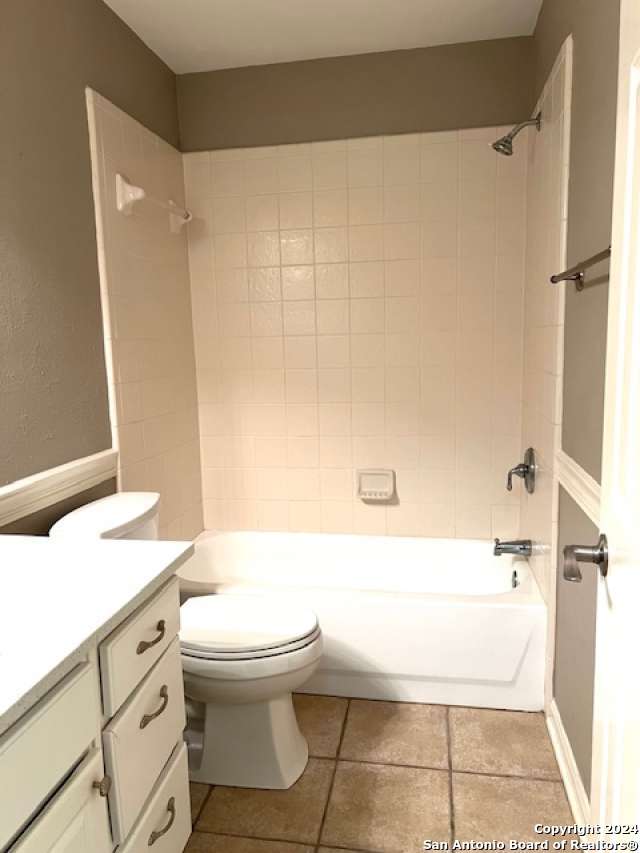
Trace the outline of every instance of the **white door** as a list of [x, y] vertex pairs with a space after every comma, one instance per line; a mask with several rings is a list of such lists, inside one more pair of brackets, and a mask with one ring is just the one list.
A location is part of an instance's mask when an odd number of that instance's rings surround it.
[[[640, 3], [636, 0], [622, 0], [616, 155], [605, 404], [601, 529], [608, 535], [610, 551], [609, 575], [599, 583], [597, 620], [593, 775], [591, 797], [593, 822], [601, 824], [635, 824], [640, 822]], [[629, 837], [620, 832], [621, 840], [638, 840], [638, 835]]]
[[94, 749], [50, 802], [45, 810], [11, 848], [12, 853], [111, 853], [112, 847], [106, 803], [93, 783], [100, 780], [104, 773], [101, 751]]

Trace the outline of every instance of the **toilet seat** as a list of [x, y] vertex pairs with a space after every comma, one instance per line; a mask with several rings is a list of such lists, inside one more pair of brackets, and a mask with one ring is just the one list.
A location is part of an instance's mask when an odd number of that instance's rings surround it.
[[211, 661], [248, 661], [285, 655], [305, 648], [319, 638], [321, 634], [316, 615], [310, 610], [269, 597], [240, 595], [209, 595], [189, 599], [181, 608], [180, 644], [183, 657]]
[[248, 661], [281, 656], [304, 648], [322, 635], [319, 626], [312, 634], [297, 641], [273, 648], [254, 650], [248, 650], [244, 652], [231, 653], [210, 649], [194, 649], [186, 645], [181, 645], [181, 653], [183, 657], [205, 660], [218, 661]]
[[321, 630], [303, 647], [284, 653], [276, 653], [261, 657], [249, 657], [230, 659], [195, 656], [181, 651], [181, 657], [184, 674], [218, 682], [254, 682], [285, 677], [318, 661], [322, 654], [323, 642]]

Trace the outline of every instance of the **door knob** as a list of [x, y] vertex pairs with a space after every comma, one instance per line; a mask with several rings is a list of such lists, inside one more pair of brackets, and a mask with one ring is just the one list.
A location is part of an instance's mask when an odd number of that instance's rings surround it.
[[578, 583], [582, 581], [582, 573], [579, 566], [580, 563], [589, 563], [598, 565], [602, 577], [606, 577], [608, 573], [608, 541], [605, 535], [601, 534], [596, 546], [592, 547], [576, 545], [567, 545], [563, 550], [563, 576], [566, 581]]

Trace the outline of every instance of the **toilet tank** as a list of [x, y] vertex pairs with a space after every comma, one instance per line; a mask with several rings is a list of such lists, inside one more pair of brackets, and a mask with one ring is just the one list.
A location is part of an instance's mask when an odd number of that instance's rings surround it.
[[158, 518], [160, 495], [154, 492], [120, 492], [84, 505], [64, 516], [51, 527], [49, 537], [82, 539], [87, 538], [151, 540], [158, 539]]

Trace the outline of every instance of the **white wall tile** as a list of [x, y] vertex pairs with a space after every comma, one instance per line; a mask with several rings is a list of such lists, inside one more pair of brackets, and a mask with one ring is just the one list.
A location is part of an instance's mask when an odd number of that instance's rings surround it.
[[[207, 520], [253, 522], [262, 529], [489, 538], [493, 531], [513, 531], [521, 516], [517, 499], [503, 491], [504, 466], [519, 450], [527, 162], [503, 164], [487, 143], [493, 129], [351, 140], [222, 153], [188, 160], [189, 194], [203, 211], [203, 225], [190, 235], [194, 257], [194, 298], [202, 310], [194, 325], [197, 342], [203, 449], [210, 471], [212, 459], [228, 460], [229, 470], [254, 470], [256, 476], [235, 474], [208, 481]], [[365, 507], [354, 495], [355, 469], [388, 466], [397, 471], [399, 506]], [[556, 348], [548, 355], [548, 337], [541, 331], [534, 344], [548, 372], [557, 370]], [[557, 400], [557, 383], [540, 381], [535, 400]], [[214, 450], [206, 442], [238, 438], [246, 444]], [[506, 388], [514, 403], [498, 407], [497, 394]]]
[[[252, 269], [248, 271], [231, 271], [234, 272], [243, 272], [248, 283], [247, 293], [249, 301], [254, 302], [276, 301], [281, 299], [281, 270], [279, 266], [274, 267], [267, 267]], [[238, 293], [239, 289], [235, 287], [234, 292]], [[224, 301], [233, 301], [231, 300], [221, 300]]]
[[267, 231], [276, 230], [280, 227], [279, 204], [277, 195], [261, 195], [248, 197], [246, 201], [246, 223], [247, 231]]
[[280, 228], [284, 230], [293, 229], [302, 229], [311, 228], [313, 223], [313, 197], [311, 192], [302, 192], [298, 193], [286, 193], [280, 194], [279, 199]]
[[349, 258], [352, 262], [361, 261], [384, 260], [384, 250], [383, 227], [380, 225], [363, 225], [350, 227], [349, 232]]
[[[182, 199], [183, 158], [179, 153], [104, 99], [96, 99], [98, 143], [103, 163], [96, 164], [100, 182], [97, 200], [106, 227], [100, 237], [107, 277], [100, 282], [105, 299], [105, 338], [113, 340], [108, 371], [114, 434], [119, 447], [118, 487], [127, 490], [158, 490], [161, 494], [160, 524], [161, 534], [184, 538], [197, 535], [203, 527], [202, 478], [198, 431], [198, 407], [193, 332], [218, 327], [213, 261], [214, 242], [221, 241], [223, 259], [243, 261], [242, 247], [246, 225], [243, 200], [234, 197], [243, 184], [242, 167], [213, 165], [209, 153], [190, 155], [184, 159], [184, 182], [194, 200], [195, 219], [191, 247], [187, 246], [187, 233], [171, 234], [167, 215], [154, 209], [140, 209], [133, 218], [124, 218], [111, 206], [115, 172], [135, 173], [148, 191], [162, 198]], [[203, 348], [198, 383], [204, 402], [218, 400], [220, 378], [215, 345]], [[247, 299], [246, 279], [233, 275], [221, 282], [220, 298], [239, 302]], [[200, 412], [205, 431], [219, 432], [219, 410], [206, 411]], [[190, 270], [194, 305], [202, 310], [201, 322], [191, 324]]]
[[286, 230], [280, 232], [281, 252], [281, 260], [283, 265], [311, 264], [314, 260], [313, 241], [313, 231], [309, 229], [298, 229], [296, 230]]
[[345, 227], [337, 227], [333, 228], [324, 228], [314, 229], [315, 262], [321, 264], [346, 262], [348, 258], [347, 230]]
[[249, 267], [270, 267], [279, 266], [280, 262], [280, 239], [278, 231], [263, 231], [265, 232], [251, 233], [247, 234], [247, 262]]
[[320, 190], [347, 187], [347, 157], [346, 150], [342, 151], [332, 151], [325, 153], [314, 153], [313, 160], [313, 182], [314, 190]]
[[298, 266], [282, 267], [282, 297], [284, 301], [293, 300], [306, 300], [313, 299], [315, 295], [314, 267], [310, 265], [304, 266]]
[[249, 159], [244, 162], [244, 186], [236, 185], [234, 188], [237, 193], [245, 192], [249, 195], [271, 194], [277, 192], [279, 187], [278, 178], [277, 163], [273, 159], [265, 158], [259, 159]]
[[381, 186], [383, 182], [383, 163], [382, 150], [376, 146], [371, 148], [367, 147], [359, 147], [348, 150], [348, 187], [362, 187]]
[[[510, 187], [523, 182], [529, 183], [526, 201], [527, 237], [525, 273], [508, 258], [500, 258], [498, 282], [503, 291], [510, 284], [523, 288], [528, 330], [520, 342], [526, 387], [530, 389], [521, 411], [522, 427], [521, 451], [532, 445], [537, 451], [541, 473], [533, 496], [522, 492], [519, 507], [509, 507], [511, 515], [497, 508], [494, 525], [515, 525], [518, 509], [520, 535], [533, 539], [540, 544], [539, 554], [530, 562], [544, 598], [550, 602], [555, 594], [557, 522], [557, 496], [555, 480], [552, 476], [555, 454], [560, 446], [563, 323], [563, 285], [552, 289], [548, 283], [549, 271], [566, 266], [566, 200], [568, 184], [568, 145], [570, 122], [570, 85], [571, 69], [565, 44], [540, 97], [546, 116], [540, 132], [529, 131], [528, 162], [526, 145], [512, 164], [499, 164], [498, 185], [505, 215], [498, 222], [498, 247], [503, 253], [514, 240], [522, 241], [522, 236], [508, 220], [518, 223], [522, 221], [524, 211]], [[507, 310], [512, 313], [516, 310], [510, 304]]]
[[349, 189], [348, 200], [348, 220], [350, 225], [359, 225], [378, 224], [384, 221], [384, 191], [382, 187], [359, 187]]
[[346, 298], [349, 294], [349, 287], [348, 268], [346, 264], [317, 264], [315, 268], [316, 290], [316, 295], [318, 299], [333, 299]]
[[316, 304], [312, 301], [304, 301], [292, 301], [283, 303], [284, 332], [286, 336], [314, 335], [316, 331]]
[[311, 158], [306, 156], [286, 156], [278, 159], [277, 164], [279, 186], [280, 192], [290, 192], [311, 190], [313, 183]]
[[313, 222], [315, 226], [319, 228], [335, 226], [346, 226], [349, 220], [348, 213], [347, 189], [327, 189], [314, 192], [313, 197]]

